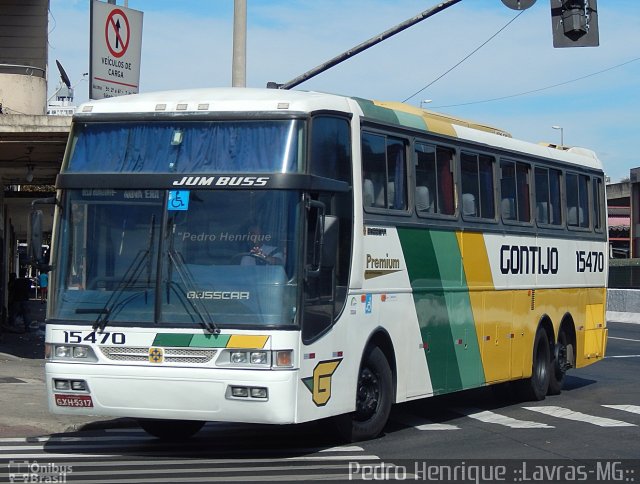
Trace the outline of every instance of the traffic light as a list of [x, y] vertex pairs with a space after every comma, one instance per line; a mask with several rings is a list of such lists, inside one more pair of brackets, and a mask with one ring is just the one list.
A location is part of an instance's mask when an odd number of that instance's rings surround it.
[[552, 30], [553, 28], [553, 44], [555, 48], [570, 47], [576, 47], [599, 46], [599, 40], [597, 10], [596, 0], [551, 0]]

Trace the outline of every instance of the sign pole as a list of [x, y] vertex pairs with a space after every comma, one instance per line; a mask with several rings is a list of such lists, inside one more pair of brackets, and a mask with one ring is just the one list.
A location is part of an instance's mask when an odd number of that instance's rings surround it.
[[232, 87], [246, 87], [246, 48], [247, 26], [247, 7], [246, 0], [234, 0], [233, 46], [232, 75]]

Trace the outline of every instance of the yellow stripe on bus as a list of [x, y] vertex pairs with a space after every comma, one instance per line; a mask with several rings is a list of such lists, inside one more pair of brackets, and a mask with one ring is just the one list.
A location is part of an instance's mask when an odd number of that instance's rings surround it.
[[264, 348], [269, 336], [255, 335], [231, 335], [231, 336], [226, 346], [228, 348], [253, 349], [253, 348], [258, 349]]
[[[461, 254], [465, 273], [467, 286], [470, 291], [480, 288], [494, 290], [494, 285], [483, 234], [479, 233], [461, 232], [456, 232], [456, 235]], [[473, 248], [471, 251], [465, 250], [465, 246]]]

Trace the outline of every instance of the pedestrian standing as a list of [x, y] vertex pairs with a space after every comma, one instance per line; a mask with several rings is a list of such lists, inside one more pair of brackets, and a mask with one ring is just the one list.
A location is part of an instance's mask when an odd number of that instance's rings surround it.
[[39, 275], [40, 297], [40, 298], [42, 302], [46, 301], [47, 297], [48, 287], [48, 274], [45, 272], [41, 272]]

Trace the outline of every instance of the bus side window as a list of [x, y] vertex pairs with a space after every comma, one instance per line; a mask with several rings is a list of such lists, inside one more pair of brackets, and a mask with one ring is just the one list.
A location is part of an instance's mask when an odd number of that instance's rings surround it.
[[579, 175], [571, 173], [566, 173], [566, 180], [567, 208], [567, 223], [570, 227], [581, 228], [589, 228], [590, 224], [589, 219], [588, 189], [589, 177], [585, 175]]
[[602, 178], [594, 178], [593, 181], [593, 205], [592, 203], [593, 210], [594, 230], [598, 232], [602, 232], [603, 228], [602, 219], [602, 201], [603, 197], [602, 182]]
[[462, 208], [463, 218], [472, 218], [495, 219], [494, 180], [493, 170], [494, 158], [486, 155], [482, 155], [466, 152], [461, 152], [462, 203]]
[[560, 191], [560, 183], [561, 173], [559, 170], [536, 167], [534, 171], [535, 185], [536, 222], [539, 224], [562, 226], [561, 196]]
[[530, 166], [524, 163], [508, 161], [501, 161], [501, 215], [503, 220], [517, 221], [522, 222], [530, 222], [531, 218], [530, 213], [530, 201], [529, 178]]
[[406, 210], [407, 206], [406, 179], [406, 153], [404, 140], [371, 133], [362, 133], [363, 203], [365, 207], [401, 210]]
[[453, 176], [452, 168], [453, 150], [421, 142], [417, 142], [415, 146], [416, 183], [415, 198], [416, 211], [420, 214], [436, 213], [446, 215], [454, 215]]
[[549, 223], [553, 225], [562, 225], [563, 223], [562, 213], [561, 192], [560, 188], [561, 186], [561, 177], [562, 175], [560, 171], [555, 169], [549, 169], [549, 212], [550, 218]]
[[387, 138], [387, 174], [388, 178], [387, 187], [387, 207], [398, 210], [406, 210], [407, 206], [406, 179], [406, 155], [405, 144], [403, 140], [391, 138]]
[[386, 207], [385, 195], [386, 175], [386, 142], [384, 136], [370, 133], [363, 133], [362, 138], [362, 160], [363, 182], [363, 191], [367, 196], [367, 200], [365, 200], [365, 206], [380, 208]]

